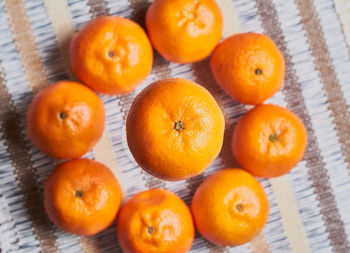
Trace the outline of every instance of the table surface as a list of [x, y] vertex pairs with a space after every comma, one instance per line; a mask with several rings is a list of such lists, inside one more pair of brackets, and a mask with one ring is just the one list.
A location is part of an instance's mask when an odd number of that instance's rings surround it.
[[[288, 175], [268, 180], [260, 180], [266, 191], [270, 202], [270, 212], [268, 221], [262, 232], [251, 242], [238, 247], [222, 247], [211, 244], [197, 234], [191, 252], [294, 252], [298, 253], [317, 252], [350, 252], [350, 127], [350, 0], [218, 0], [224, 16], [224, 38], [234, 33], [251, 31], [265, 33], [273, 39], [282, 51], [286, 60], [286, 77], [282, 90], [266, 102], [284, 106], [294, 111], [306, 124], [309, 140], [305, 158]], [[33, 97], [40, 89], [53, 82], [64, 79], [76, 80], [69, 65], [68, 46], [71, 35], [92, 18], [103, 15], [118, 15], [130, 18], [144, 26], [144, 16], [150, 0], [27, 0], [0, 0], [0, 249], [5, 252], [121, 252], [116, 238], [115, 224], [94, 237], [79, 237], [62, 232], [51, 224], [44, 212], [42, 201], [42, 188], [47, 177], [58, 162], [48, 157], [33, 147], [25, 133], [25, 113]], [[106, 108], [106, 129], [100, 142], [85, 156], [97, 160], [109, 166], [120, 181], [126, 200], [138, 192], [149, 188], [162, 187], [176, 192], [188, 205], [196, 188], [207, 176], [220, 169], [239, 166], [231, 153], [230, 142], [233, 128], [239, 118], [250, 108], [231, 99], [216, 85], [211, 76], [208, 59], [193, 64], [181, 65], [168, 62], [155, 53], [153, 72], [133, 93], [123, 96], [101, 96]], [[221, 154], [204, 173], [194, 178], [179, 182], [165, 182], [152, 177], [138, 167], [128, 149], [125, 136], [125, 118], [134, 96], [151, 82], [168, 77], [183, 77], [193, 80], [207, 88], [213, 95], [222, 109], [226, 120], [225, 140]]]

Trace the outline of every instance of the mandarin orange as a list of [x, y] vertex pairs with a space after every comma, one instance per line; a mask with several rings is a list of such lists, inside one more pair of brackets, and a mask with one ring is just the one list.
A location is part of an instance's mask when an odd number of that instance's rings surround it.
[[146, 19], [147, 30], [153, 45], [158, 52], [167, 60], [179, 63], [188, 63], [198, 61], [207, 57], [219, 42], [221, 38], [223, 26], [223, 18], [220, 9], [214, 0], [155, 0], [148, 9]]
[[285, 63], [283, 55], [276, 45], [267, 35], [255, 33], [243, 33], [234, 35], [224, 40], [214, 51], [210, 61], [211, 69], [217, 83], [233, 98], [241, 103], [250, 104], [260, 104], [277, 92], [282, 86], [284, 80], [285, 68]]
[[232, 141], [232, 147], [234, 155], [241, 166], [256, 176], [267, 178], [280, 176], [289, 172], [303, 157], [306, 149], [307, 141], [307, 132], [301, 120], [291, 111], [282, 107], [274, 105], [259, 105], [250, 111], [240, 119], [234, 130]]
[[62, 159], [77, 158], [83, 155], [93, 148], [102, 135], [104, 129], [105, 117], [104, 105], [100, 99], [92, 90], [81, 84], [69, 81], [60, 81], [49, 86], [39, 92], [34, 98], [27, 112], [27, 132], [33, 144], [43, 152], [52, 157]]
[[192, 211], [196, 226], [201, 235], [213, 243], [221, 245], [234, 246], [246, 243], [252, 239], [261, 231], [267, 220], [269, 209], [269, 203], [263, 188], [257, 180], [249, 173], [241, 169], [225, 169], [215, 173], [207, 178], [197, 189], [193, 197], [192, 204]]
[[128, 115], [126, 125], [127, 139], [130, 150], [140, 167], [155, 176], [163, 179], [173, 181], [182, 180], [197, 175], [207, 168], [212, 161], [216, 158], [222, 147], [225, 124], [223, 115], [218, 105], [215, 100], [207, 90], [201, 86], [191, 81], [180, 78], [172, 78], [155, 82], [144, 89], [134, 100]]
[[188, 251], [191, 247], [194, 237], [194, 226], [190, 210], [187, 206], [178, 196], [171, 192], [163, 189], [151, 189], [137, 194], [128, 201], [122, 208], [118, 217], [117, 226], [117, 233], [119, 242], [122, 248], [125, 253], [154, 253], [158, 252], [175, 253], [183, 253]]
[[62, 163], [57, 166], [49, 177], [44, 188], [44, 202], [46, 212], [55, 225], [64, 231], [80, 235], [92, 235], [97, 233], [108, 227], [115, 219], [121, 203], [122, 197], [121, 189], [117, 180], [109, 169], [102, 164], [92, 160], [86, 159], [78, 159]]
[[145, 79], [152, 69], [153, 51], [149, 40], [145, 32], [138, 24], [131, 20], [116, 16], [103, 16], [95, 19], [86, 24], [83, 28], [74, 35], [70, 44], [70, 56], [72, 68], [77, 77], [87, 85], [93, 89], [99, 92], [110, 95], [126, 94], [130, 92]]

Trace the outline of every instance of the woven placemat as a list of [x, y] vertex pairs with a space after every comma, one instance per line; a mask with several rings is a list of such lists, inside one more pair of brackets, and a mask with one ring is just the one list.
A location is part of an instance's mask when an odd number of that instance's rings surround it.
[[[239, 32], [255, 31], [268, 34], [282, 50], [286, 60], [286, 78], [282, 90], [266, 102], [282, 105], [294, 111], [305, 122], [309, 138], [308, 147], [304, 160], [286, 176], [261, 181], [268, 195], [271, 207], [268, 221], [262, 233], [251, 242], [238, 247], [224, 247], [213, 245], [197, 234], [191, 252], [293, 252], [297, 253], [318, 252], [350, 252], [350, 110], [350, 1], [344, 0], [217, 0], [224, 15], [224, 38]], [[66, 79], [76, 80], [71, 70], [68, 57], [68, 45], [72, 34], [92, 18], [103, 15], [118, 15], [133, 19], [144, 27], [144, 15], [151, 1], [143, 0], [27, 0], [0, 0], [0, 247], [2, 252], [121, 252], [116, 237], [115, 225], [93, 237], [80, 237], [64, 233], [52, 225], [45, 214], [42, 202], [42, 191], [44, 182], [58, 161], [53, 160], [37, 150], [30, 142], [25, 132], [25, 113], [34, 95], [42, 88], [55, 81]], [[100, 142], [85, 156], [103, 162], [112, 169], [122, 186], [125, 200], [138, 192], [150, 188], [161, 187], [174, 191], [189, 205], [196, 187], [209, 175], [218, 170], [229, 167], [239, 167], [231, 152], [230, 143], [233, 128], [237, 121], [250, 107], [235, 102], [216, 85], [210, 71], [208, 59], [194, 64], [181, 65], [168, 62], [155, 53], [153, 72], [133, 93], [123, 96], [101, 96], [106, 108], [106, 129]], [[204, 173], [194, 178], [179, 182], [166, 182], [150, 176], [137, 166], [128, 149], [125, 136], [125, 118], [132, 101], [136, 94], [151, 82], [168, 77], [182, 77], [190, 79], [204, 86], [213, 94], [223, 111], [226, 121], [225, 141], [221, 154]]]

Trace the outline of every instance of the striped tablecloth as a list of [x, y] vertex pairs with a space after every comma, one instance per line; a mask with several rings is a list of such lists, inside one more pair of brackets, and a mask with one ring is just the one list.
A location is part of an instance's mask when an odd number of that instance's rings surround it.
[[[306, 125], [309, 137], [308, 149], [304, 159], [291, 173], [279, 178], [261, 181], [268, 195], [271, 207], [268, 221], [262, 233], [251, 242], [235, 248], [215, 246], [197, 235], [191, 252], [293, 252], [297, 253], [318, 252], [350, 252], [350, 81], [350, 0], [218, 0], [225, 19], [224, 37], [239, 32], [253, 31], [269, 34], [283, 52], [286, 60], [286, 78], [282, 90], [267, 102], [285, 106], [296, 112]], [[79, 237], [62, 232], [51, 224], [44, 212], [42, 201], [42, 189], [47, 176], [58, 162], [39, 152], [29, 141], [25, 131], [25, 113], [33, 97], [41, 88], [61, 79], [75, 79], [68, 60], [68, 44], [72, 33], [92, 18], [102, 15], [118, 15], [131, 18], [144, 26], [145, 12], [150, 3], [146, 0], [27, 0], [0, 0], [0, 244], [1, 252], [121, 252], [116, 238], [115, 225], [93, 237]], [[144, 83], [129, 95], [117, 97], [102, 96], [107, 112], [106, 129], [101, 140], [87, 156], [108, 165], [122, 184], [125, 200], [141, 190], [156, 187], [163, 187], [176, 193], [189, 204], [193, 193], [200, 182], [213, 172], [222, 168], [239, 166], [231, 155], [230, 142], [233, 128], [238, 119], [250, 108], [232, 100], [214, 83], [207, 60], [193, 64], [183, 65], [169, 63], [156, 54], [152, 72]], [[136, 94], [150, 82], [167, 77], [183, 77], [193, 80], [207, 88], [215, 97], [224, 112], [226, 123], [225, 139], [222, 152], [212, 165], [200, 176], [180, 182], [165, 182], [152, 177], [141, 170], [134, 161], [127, 147], [125, 135], [125, 118], [131, 103]]]

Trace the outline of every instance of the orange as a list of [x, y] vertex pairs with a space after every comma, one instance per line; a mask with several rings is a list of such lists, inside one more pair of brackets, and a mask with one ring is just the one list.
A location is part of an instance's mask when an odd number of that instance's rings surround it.
[[245, 171], [240, 169], [225, 169], [215, 173], [206, 179], [197, 189], [193, 197], [192, 204], [192, 211], [196, 226], [200, 234], [205, 238], [213, 243], [221, 245], [235, 246], [246, 243], [255, 237], [262, 229], [268, 219], [269, 205], [268, 200], [264, 190], [260, 184], [252, 175]]
[[27, 132], [33, 144], [43, 152], [55, 158], [77, 158], [88, 152], [97, 142], [103, 133], [105, 120], [105, 112], [103, 103], [97, 95], [85, 86], [75, 82], [65, 81], [60, 81], [49, 86], [39, 92], [34, 98], [27, 112]]
[[137, 194], [128, 201], [122, 208], [118, 216], [117, 225], [117, 233], [119, 242], [121, 247], [125, 253], [180, 253], [187, 252], [191, 247], [194, 237], [194, 226], [190, 210], [187, 206], [178, 196], [171, 192], [163, 189], [151, 189]]
[[201, 86], [191, 81], [180, 78], [173, 78], [154, 82], [147, 87], [137, 96], [133, 102], [127, 118], [126, 127], [128, 145], [136, 161], [142, 169], [159, 178], [172, 181], [181, 180], [197, 175], [203, 171], [216, 158], [220, 151], [222, 146], [225, 123], [223, 115], [217, 103], [208, 91]]
[[250, 104], [260, 104], [277, 92], [281, 87], [284, 80], [285, 68], [285, 63], [283, 55], [274, 42], [267, 36], [263, 34], [253, 33], [244, 33], [234, 35], [224, 40], [214, 51], [210, 61], [211, 69], [217, 83], [233, 98], [241, 103]]
[[97, 233], [108, 227], [115, 219], [121, 203], [122, 197], [121, 189], [117, 180], [109, 169], [102, 164], [92, 160], [86, 159], [78, 159], [62, 163], [56, 167], [46, 182], [44, 189], [44, 203], [46, 212], [55, 225], [64, 231], [80, 235], [92, 235]]
[[163, 57], [169, 61], [180, 63], [188, 63], [198, 61], [207, 57], [219, 42], [221, 38], [223, 26], [223, 18], [220, 9], [214, 0], [155, 0], [148, 9], [146, 16], [146, 24], [149, 36], [154, 47]]
[[292, 112], [287, 109], [274, 105], [260, 105], [251, 110], [239, 121], [234, 130], [232, 145], [233, 152], [238, 162], [248, 171], [257, 176], [267, 178], [280, 176], [287, 173], [303, 158], [307, 143], [307, 135], [305, 127], [298, 117]]
[[72, 69], [79, 79], [96, 91], [110, 95], [125, 94], [130, 92], [145, 79], [150, 72], [152, 67], [153, 55], [152, 47], [144, 30], [137, 24], [131, 20], [116, 16], [106, 16], [96, 18], [88, 23], [72, 38], [70, 46], [70, 56]]

